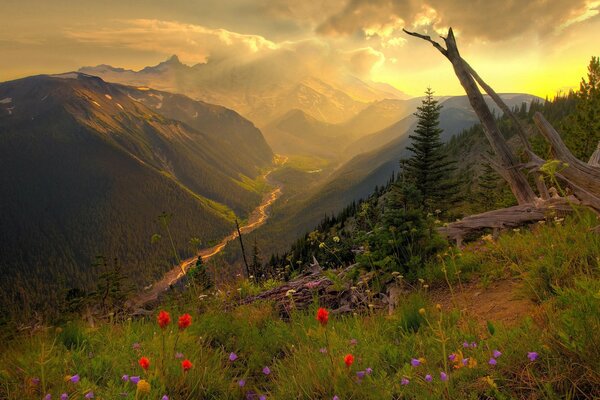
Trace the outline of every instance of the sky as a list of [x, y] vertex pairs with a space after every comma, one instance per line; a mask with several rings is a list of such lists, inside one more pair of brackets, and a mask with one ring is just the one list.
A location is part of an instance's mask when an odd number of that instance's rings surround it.
[[361, 78], [390, 84], [411, 96], [419, 96], [430, 85], [438, 95], [457, 95], [463, 93], [449, 62], [428, 43], [406, 35], [401, 28], [431, 35], [436, 40], [452, 26], [462, 55], [497, 92], [525, 92], [544, 97], [577, 88], [591, 57], [598, 54], [600, 38], [600, 1], [594, 0], [218, 0], [106, 0], [102, 1], [72, 0], [2, 0], [0, 16], [0, 82], [41, 73], [57, 73], [76, 70], [80, 67], [104, 64], [136, 70], [157, 64], [175, 53], [186, 64], [217, 62], [225, 59], [240, 63], [280, 54], [284, 56], [293, 51], [308, 67], [344, 69]]

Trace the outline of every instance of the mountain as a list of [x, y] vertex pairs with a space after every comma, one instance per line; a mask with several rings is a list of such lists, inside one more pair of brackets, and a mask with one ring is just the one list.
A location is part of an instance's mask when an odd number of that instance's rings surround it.
[[[244, 218], [260, 201], [262, 194], [252, 187], [263, 170], [271, 165], [273, 154], [258, 129], [236, 113], [222, 107], [194, 101], [184, 96], [106, 83], [100, 78], [77, 73], [69, 73], [55, 76], [36, 76], [0, 84], [0, 212], [0, 272], [3, 276], [0, 301], [38, 308], [48, 304], [55, 305], [64, 287], [90, 287], [101, 270], [91, 267], [97, 255], [118, 259], [136, 282], [141, 284], [162, 274], [171, 264], [172, 254], [164, 231], [156, 218], [164, 211], [173, 215], [170, 224], [174, 242], [180, 255], [189, 254], [188, 241], [197, 236], [205, 245], [231, 232], [235, 215]], [[28, 293], [36, 293], [40, 304], [28, 304]], [[154, 245], [149, 242], [155, 232], [166, 237]]]
[[355, 116], [372, 102], [389, 98], [396, 99], [407, 98], [404, 94], [389, 85], [362, 80], [346, 72], [328, 73], [317, 71], [306, 64], [306, 60], [291, 51], [281, 51], [269, 56], [242, 63], [235, 62], [231, 60], [213, 60], [192, 66], [183, 65], [176, 56], [155, 66], [136, 71], [103, 65], [81, 68], [80, 72], [98, 76], [108, 81], [137, 86], [145, 86], [185, 94], [196, 99], [222, 105], [235, 110], [262, 128], [285, 115], [290, 111], [297, 109], [316, 119], [328, 123], [341, 123]]

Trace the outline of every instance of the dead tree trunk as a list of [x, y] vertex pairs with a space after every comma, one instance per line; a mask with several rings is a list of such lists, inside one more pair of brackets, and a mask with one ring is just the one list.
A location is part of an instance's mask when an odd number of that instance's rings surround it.
[[469, 68], [461, 57], [457, 47], [454, 35], [450, 27], [447, 38], [443, 38], [446, 44], [446, 49], [429, 37], [404, 30], [408, 34], [425, 40], [433, 44], [451, 63], [458, 78], [466, 93], [470, 103], [480, 120], [483, 126], [485, 134], [494, 152], [499, 159], [499, 163], [502, 170], [501, 174], [507, 181], [519, 204], [523, 204], [532, 203], [537, 197], [529, 185], [525, 176], [519, 169], [519, 163], [517, 159], [510, 150], [502, 134], [497, 125], [494, 117], [487, 105], [474, 79], [469, 70]]

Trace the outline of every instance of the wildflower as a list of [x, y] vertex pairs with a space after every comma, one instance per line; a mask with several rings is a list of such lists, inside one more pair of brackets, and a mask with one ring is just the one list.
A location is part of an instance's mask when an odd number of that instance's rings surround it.
[[334, 235], [333, 240], [335, 243], [339, 243], [340, 242], [340, 238], [337, 236], [335, 236]]
[[470, 345], [471, 348], [475, 348], [477, 347], [477, 343], [476, 342], [472, 342]]
[[68, 394], [66, 393], [62, 393], [60, 397], [60, 400], [68, 400]]
[[259, 395], [259, 400], [266, 400], [267, 398], [267, 396], [265, 395], [261, 395], [260, 397]]
[[421, 363], [419, 359], [417, 359], [413, 358], [412, 360], [411, 358], [411, 364], [413, 367], [417, 367], [421, 365]]
[[495, 366], [497, 363], [496, 359], [492, 357], [488, 362], [489, 365]]
[[326, 354], [327, 353], [327, 349], [325, 348], [321, 348], [319, 351], [323, 354]]
[[245, 385], [245, 380], [241, 379], [238, 382], [239, 387], [244, 387]]
[[44, 400], [51, 400], [52, 397], [51, 394], [47, 394], [44, 398]]
[[442, 311], [442, 305], [438, 303], [437, 305], [436, 303], [436, 308], [438, 311]]
[[407, 385], [411, 382], [405, 377], [404, 376], [401, 380], [401, 385]]
[[151, 387], [150, 383], [145, 380], [141, 379], [137, 384], [137, 391], [141, 393], [149, 393], [151, 389]]
[[170, 322], [170, 317], [169, 313], [163, 310], [161, 310], [157, 318], [158, 323], [161, 329], [165, 329]]
[[85, 396], [86, 399], [92, 399], [94, 398], [94, 394], [93, 391], [89, 391]]
[[425, 377], [425, 381], [430, 382], [433, 380], [432, 375], [428, 374]]
[[264, 375], [270, 375], [271, 371], [269, 367], [267, 366], [265, 366], [262, 371]]
[[440, 378], [442, 382], [443, 380], [445, 383], [448, 379], [448, 375], [444, 372], [440, 372]]
[[496, 358], [500, 357], [503, 354], [500, 351], [496, 350], [494, 350], [493, 353], [493, 357]]
[[178, 352], [173, 356], [177, 359], [181, 359], [185, 356], [180, 352]]
[[348, 368], [353, 364], [354, 360], [354, 356], [351, 354], [347, 354], [344, 358], [344, 362]]
[[373, 371], [372, 368], [368, 367], [368, 369], [367, 367], [365, 371], [368, 375], [372, 374]]
[[123, 375], [121, 379], [123, 380], [121, 381], [128, 382], [129, 380], [129, 376], [127, 375]]
[[150, 362], [148, 358], [146, 357], [141, 357], [138, 362], [141, 368], [142, 367], [146, 372], [150, 366]]
[[537, 352], [528, 352], [527, 356], [530, 361], [535, 361], [538, 357], [539, 356]]
[[356, 339], [351, 339], [350, 341], [350, 345], [353, 345], [354, 346], [358, 344], [358, 340]]
[[338, 396], [336, 395], [335, 395], [332, 400], [340, 400]]
[[286, 293], [286, 296], [289, 297], [293, 296], [294, 292], [295, 293], [297, 292], [293, 289], [289, 289]]
[[319, 245], [320, 250], [321, 249], [325, 248], [325, 243], [321, 242]]
[[78, 374], [76, 374], [69, 378], [69, 381], [73, 383], [78, 383], [80, 380], [80, 378]]
[[363, 379], [365, 377], [366, 373], [365, 371], [357, 371], [357, 373], [356, 374], [359, 381]]
[[193, 364], [187, 359], [183, 361], [182, 362], [182, 368], [184, 372], [187, 372], [192, 368]]
[[32, 377], [30, 381], [31, 385], [35, 386], [39, 385], [40, 381], [40, 379], [36, 377], [33, 378]]
[[231, 352], [229, 356], [229, 360], [232, 362], [233, 362], [239, 357], [233, 352]]
[[163, 400], [169, 400], [169, 397], [166, 395], [165, 395], [160, 399]]
[[132, 383], [137, 385], [139, 383], [140, 379], [140, 377], [138, 376], [134, 376], [130, 377], [130, 382], [132, 382]]
[[469, 344], [466, 340], [464, 343], [463, 341], [463, 348], [469, 348], [470, 345]]
[[328, 322], [329, 314], [329, 312], [324, 308], [319, 308], [317, 312], [317, 314], [316, 318], [322, 326], [326, 326]]
[[134, 344], [133, 342], [132, 348], [135, 350], [139, 350], [141, 347], [140, 343], [136, 342]]
[[462, 360], [462, 364], [465, 366], [467, 366], [469, 361], [469, 358], [465, 358], [463, 359]]
[[426, 314], [426, 310], [424, 308], [420, 308], [418, 312], [419, 312], [419, 314], [424, 316]]
[[450, 361], [454, 362], [456, 359], [456, 354], [453, 353], [449, 355], [448, 358]]
[[192, 322], [192, 318], [191, 315], [186, 313], [179, 317], [178, 324], [180, 330], [184, 330], [190, 326]]

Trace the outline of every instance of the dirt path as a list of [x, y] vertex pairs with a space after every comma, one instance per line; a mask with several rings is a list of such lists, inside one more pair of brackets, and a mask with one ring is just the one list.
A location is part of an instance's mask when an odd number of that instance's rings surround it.
[[[198, 254], [205, 261], [222, 251], [227, 244], [238, 237], [237, 231], [233, 231], [231, 234], [222, 239], [219, 243], [212, 247], [200, 250], [196, 256], [187, 259], [164, 274], [163, 278], [151, 285], [149, 289], [139, 293], [128, 302], [128, 306], [133, 309], [141, 308], [145, 305], [158, 299], [159, 295], [182, 278], [185, 274], [184, 272], [197, 260]], [[270, 179], [271, 174], [287, 162], [287, 157], [281, 157], [276, 167], [266, 173], [263, 177], [270, 185], [275, 186], [272, 190], [264, 195], [262, 201], [251, 213], [246, 224], [240, 227], [241, 234], [250, 233], [265, 223], [268, 218], [268, 209], [283, 193], [281, 184]]]
[[483, 287], [479, 282], [470, 282], [464, 285], [462, 291], [458, 286], [454, 287], [455, 294], [453, 302], [450, 292], [447, 288], [432, 291], [430, 295], [433, 301], [442, 305], [444, 309], [456, 307], [474, 319], [481, 325], [485, 325], [487, 321], [500, 322], [508, 326], [516, 324], [527, 316], [534, 316], [536, 305], [522, 294], [520, 281], [504, 279], [490, 283], [487, 287]]

